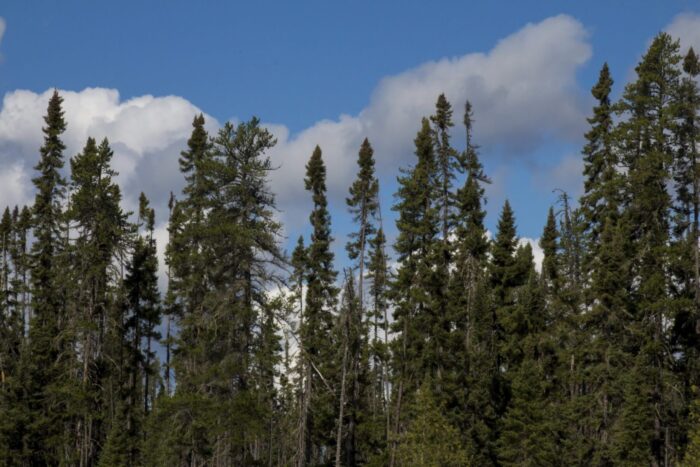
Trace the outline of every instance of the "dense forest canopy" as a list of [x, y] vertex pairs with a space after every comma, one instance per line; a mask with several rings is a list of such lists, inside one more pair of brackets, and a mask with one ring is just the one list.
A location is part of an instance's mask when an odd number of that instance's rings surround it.
[[[69, 158], [62, 137], [68, 125], [58, 91], [49, 100], [43, 126], [44, 140], [35, 170], [33, 206], [8, 206], [0, 218], [0, 465], [334, 466], [592, 466], [700, 466], [700, 140], [700, 58], [664, 32], [652, 41], [618, 101], [611, 99], [613, 77], [605, 64], [591, 93], [595, 100], [582, 149], [584, 193], [577, 201], [563, 191], [543, 222], [541, 265], [535, 265], [531, 245], [519, 241], [516, 212], [505, 201], [493, 236], [485, 230], [485, 186], [492, 182], [482, 166], [473, 122], [479, 109], [466, 102], [455, 108], [442, 93], [437, 98], [433, 114], [424, 116], [414, 140], [415, 162], [399, 171], [394, 202], [397, 236], [390, 245], [383, 226], [374, 148], [366, 138], [358, 149], [357, 170], [345, 202], [355, 227], [346, 244], [347, 259], [336, 258], [322, 147], [309, 154], [303, 185], [312, 201], [310, 235], [299, 237], [290, 255], [282, 251], [283, 233], [269, 176], [275, 168], [266, 154], [277, 142], [256, 117], [209, 134], [202, 114], [194, 116], [191, 135], [178, 158], [185, 189], [170, 196], [166, 258], [167, 290], [159, 290], [154, 208], [142, 193], [137, 213], [125, 212], [109, 140], [88, 138], [79, 154]], [[456, 124], [466, 129], [466, 147], [457, 151], [451, 137]]]

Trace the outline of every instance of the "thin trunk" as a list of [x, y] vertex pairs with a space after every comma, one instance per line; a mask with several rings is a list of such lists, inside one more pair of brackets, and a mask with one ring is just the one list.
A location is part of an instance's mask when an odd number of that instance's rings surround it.
[[342, 432], [344, 412], [346, 385], [347, 363], [348, 350], [347, 331], [344, 346], [344, 350], [342, 364], [341, 389], [339, 405], [338, 427], [337, 428], [336, 444], [335, 467], [341, 467], [342, 437]]
[[[166, 367], [165, 371], [166, 389], [167, 395], [171, 396], [171, 377], [170, 373], [171, 369], [170, 364], [171, 342], [170, 328], [171, 324], [171, 311], [169, 308], [166, 320]], [[171, 191], [168, 205], [169, 211], [169, 228], [172, 222], [172, 215], [175, 199], [173, 194]], [[170, 288], [170, 279], [172, 276], [172, 268], [169, 260], [167, 273], [168, 283], [168, 288]], [[170, 243], [170, 227], [168, 230], [169, 234], [168, 243]]]
[[145, 365], [144, 372], [144, 414], [148, 416], [149, 410], [149, 381], [150, 365], [151, 343], [151, 336], [149, 335], [147, 339], [147, 345]]
[[[693, 216], [692, 233], [694, 260], [694, 284], [695, 286], [694, 295], [696, 307], [700, 307], [700, 246], [698, 245], [700, 229], [700, 176], [697, 158], [695, 141], [690, 142], [692, 146], [693, 190]], [[700, 334], [700, 317], [696, 323], [696, 332]]]
[[170, 355], [171, 323], [171, 317], [169, 313], [166, 318], [166, 367], [165, 372], [166, 388], [166, 392], [169, 397], [171, 395], [170, 372]]
[[403, 390], [403, 380], [400, 380], [397, 395], [396, 414], [394, 428], [394, 438], [391, 442], [390, 467], [394, 467], [395, 463], [395, 457], [397, 445], [397, 439], [399, 431], [399, 425], [400, 421], [401, 409]]
[[300, 420], [301, 422], [299, 445], [300, 450], [299, 455], [299, 467], [305, 467], [311, 460], [311, 440], [308, 432], [311, 424], [311, 418], [309, 410], [309, 405], [312, 392], [312, 386], [311, 381], [312, 371], [310, 362], [307, 362], [305, 366], [304, 390], [302, 394], [302, 408]]
[[406, 344], [407, 324], [404, 319], [404, 326], [402, 340], [402, 354], [405, 358], [402, 359], [404, 368], [399, 382], [399, 386], [397, 392], [397, 396], [396, 413], [394, 427], [394, 438], [391, 442], [390, 462], [389, 466], [394, 467], [397, 444], [401, 414], [401, 409], [404, 379], [406, 376], [406, 367], [405, 369], [406, 361], [405, 356], [406, 354]]
[[[299, 340], [299, 348], [301, 365], [300, 372], [302, 388], [299, 395], [301, 399], [298, 430], [297, 457], [297, 467], [303, 467], [308, 463], [310, 452], [310, 447], [307, 432], [309, 421], [308, 417], [309, 399], [311, 392], [311, 387], [310, 383], [311, 371], [310, 364], [304, 360], [309, 357], [305, 354], [303, 334], [301, 332]], [[300, 279], [299, 290], [299, 328], [303, 329], [304, 312], [303, 301], [303, 284]]]
[[[385, 436], [388, 441], [390, 430], [390, 412], [389, 408], [390, 392], [388, 369], [388, 366], [384, 360], [382, 366], [382, 377], [383, 379], [382, 384], [384, 403], [384, 409], [386, 413], [386, 431]], [[388, 337], [388, 315], [387, 308], [385, 305], [384, 310], [384, 336], [385, 350], [388, 349], [389, 342]], [[386, 355], [382, 356], [386, 358]]]

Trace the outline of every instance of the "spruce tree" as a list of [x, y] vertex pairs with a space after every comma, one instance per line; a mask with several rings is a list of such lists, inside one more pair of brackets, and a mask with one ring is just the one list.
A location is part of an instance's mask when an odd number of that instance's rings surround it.
[[[364, 288], [366, 271], [368, 260], [367, 252], [369, 243], [376, 231], [375, 223], [377, 219], [379, 206], [378, 198], [379, 184], [374, 172], [373, 150], [368, 140], [364, 139], [360, 149], [358, 159], [358, 173], [349, 190], [350, 195], [346, 200], [350, 212], [359, 231], [350, 233], [348, 242], [346, 246], [349, 258], [357, 261], [358, 277], [357, 294], [359, 307], [357, 311], [361, 323], [366, 323], [364, 304], [365, 293]], [[358, 395], [366, 389], [361, 387], [359, 379], [362, 375], [366, 375], [369, 369], [360, 367], [362, 358], [367, 356], [368, 350], [369, 336], [365, 334], [361, 335], [352, 335], [352, 343], [351, 348], [354, 352], [349, 355], [350, 364], [354, 370], [349, 374], [353, 378], [352, 385], [352, 390], [348, 395], [347, 405], [350, 412], [347, 461], [354, 465], [356, 456], [356, 446], [357, 414], [361, 401], [357, 400]], [[373, 355], [372, 362], [375, 373], [378, 363], [378, 358]], [[357, 333], [361, 330], [357, 325], [353, 328]], [[371, 402], [372, 406], [377, 406], [376, 400]]]
[[455, 210], [453, 183], [457, 171], [461, 169], [459, 154], [450, 144], [450, 129], [453, 125], [452, 118], [452, 109], [444, 94], [440, 94], [436, 103], [435, 114], [429, 118], [433, 124], [433, 134], [436, 169], [434, 174], [435, 194], [436, 198], [434, 202], [439, 213], [441, 237], [431, 253], [435, 267], [432, 272], [432, 280], [435, 286], [432, 290], [432, 300], [430, 325], [432, 337], [429, 351], [435, 367], [436, 376], [433, 382], [437, 385], [438, 398], [442, 398], [443, 380], [449, 378], [446, 362], [451, 324], [448, 310], [449, 304], [448, 289], [452, 251], [450, 236], [453, 230]]
[[368, 457], [383, 456], [386, 452], [388, 437], [390, 430], [390, 413], [389, 372], [390, 368], [389, 329], [389, 292], [390, 280], [389, 259], [386, 249], [386, 239], [380, 220], [380, 225], [375, 235], [369, 240], [369, 259], [367, 276], [370, 281], [369, 292], [371, 299], [371, 307], [368, 313], [368, 325], [370, 329], [369, 346], [370, 359], [373, 371], [370, 376], [371, 394], [370, 412], [367, 430], [368, 434], [365, 448], [368, 453]]
[[629, 282], [628, 236], [621, 222], [609, 217], [605, 223], [597, 256], [592, 267], [591, 295], [597, 299], [583, 320], [583, 333], [589, 337], [586, 346], [585, 356], [587, 363], [585, 373], [587, 388], [587, 394], [582, 403], [582, 411], [576, 416], [583, 420], [591, 439], [593, 451], [592, 460], [596, 465], [607, 465], [615, 460], [611, 443], [615, 440], [612, 434], [622, 401], [623, 374], [632, 362], [626, 352], [630, 343], [624, 340], [626, 323], [630, 305], [628, 296]]
[[23, 393], [20, 401], [26, 408], [27, 423], [19, 428], [24, 432], [22, 462], [33, 464], [56, 464], [63, 458], [63, 434], [68, 425], [63, 408], [61, 392], [62, 381], [66, 376], [66, 341], [60, 337], [66, 321], [65, 304], [62, 282], [61, 259], [65, 250], [64, 233], [65, 227], [63, 207], [66, 183], [61, 171], [64, 164], [63, 153], [65, 146], [61, 137], [66, 128], [61, 96], [55, 90], [49, 101], [43, 129], [44, 143], [40, 150], [41, 157], [35, 168], [39, 174], [32, 180], [37, 191], [33, 208], [33, 231], [35, 239], [31, 249], [32, 255], [31, 275], [32, 283], [32, 317], [29, 334], [29, 345], [21, 360]]
[[523, 284], [523, 278], [520, 273], [516, 255], [518, 244], [514, 214], [509, 203], [506, 199], [498, 222], [496, 235], [491, 246], [491, 261], [489, 265], [490, 281], [494, 299], [494, 336], [498, 360], [497, 368], [507, 366], [508, 340], [513, 337], [506, 334], [506, 327], [511, 320], [515, 303], [515, 290]]
[[310, 408], [306, 415], [305, 428], [306, 436], [303, 459], [305, 464], [324, 461], [330, 453], [325, 453], [336, 441], [330, 436], [335, 425], [335, 404], [331, 374], [336, 371], [332, 336], [334, 327], [334, 321], [332, 311], [336, 303], [338, 291], [334, 284], [337, 274], [333, 267], [334, 256], [330, 248], [333, 239], [330, 228], [330, 217], [326, 195], [326, 168], [322, 158], [321, 149], [317, 146], [314, 150], [306, 166], [305, 188], [311, 193], [313, 204], [310, 220], [312, 228], [311, 240], [307, 250], [307, 285], [305, 317], [301, 330], [306, 371], [304, 397], [308, 402]]
[[[530, 263], [527, 284], [519, 292], [511, 334], [516, 336], [517, 358], [511, 363], [513, 367], [510, 373], [511, 398], [506, 412], [503, 417], [498, 445], [500, 465], [557, 465], [561, 460], [558, 420], [554, 414], [551, 397], [553, 390], [553, 381], [551, 377], [548, 344], [546, 334], [547, 327], [550, 323], [541, 283], [532, 263]], [[527, 246], [522, 254], [528, 256]]]
[[613, 82], [608, 66], [606, 62], [601, 69], [598, 80], [590, 92], [596, 100], [596, 105], [593, 109], [593, 116], [587, 120], [591, 127], [585, 136], [587, 142], [583, 149], [584, 161], [584, 188], [585, 192], [581, 199], [580, 203], [584, 218], [584, 229], [587, 234], [591, 255], [595, 252], [606, 218], [611, 216], [615, 217], [620, 206], [620, 178], [617, 168], [618, 163], [616, 149], [614, 144], [613, 108], [610, 98]]
[[539, 244], [543, 251], [542, 278], [546, 290], [556, 295], [559, 284], [559, 271], [560, 273], [558, 250], [558, 244], [557, 240], [559, 235], [557, 228], [556, 218], [552, 207], [549, 208], [546, 224], [541, 237]]
[[180, 344], [179, 355], [174, 364], [183, 364], [178, 370], [178, 383], [183, 389], [189, 387], [188, 372], [197, 367], [194, 337], [198, 333], [200, 324], [197, 315], [202, 313], [204, 297], [207, 289], [206, 278], [207, 253], [204, 245], [205, 225], [204, 211], [207, 206], [209, 189], [206, 174], [211, 165], [211, 143], [204, 127], [205, 121], [201, 114], [194, 118], [192, 133], [187, 142], [188, 149], [181, 152], [179, 164], [186, 181], [182, 200], [175, 202], [172, 208], [169, 230], [170, 237], [167, 251], [168, 265], [171, 271], [169, 282], [172, 300], [180, 313], [176, 318], [181, 329], [179, 338]]
[[471, 464], [467, 454], [460, 442], [458, 429], [452, 426], [432, 395], [429, 384], [423, 384], [417, 392], [415, 399], [410, 408], [411, 418], [407, 430], [399, 438], [395, 464], [402, 467], [415, 466], [427, 467], [432, 466], [457, 467]]
[[[680, 60], [678, 43], [665, 33], [661, 33], [654, 40], [636, 68], [637, 79], [626, 86], [619, 108], [627, 119], [621, 126], [626, 163], [628, 167], [628, 199], [627, 214], [635, 250], [632, 270], [635, 286], [632, 292], [635, 305], [633, 329], [637, 355], [631, 371], [639, 373], [626, 378], [630, 391], [638, 382], [637, 395], [626, 399], [622, 414], [648, 414], [644, 420], [637, 416], [628, 419], [627, 431], [639, 435], [624, 437], [630, 444], [625, 446], [629, 452], [646, 452], [652, 463], [661, 464], [670, 453], [669, 443], [678, 435], [672, 421], [678, 408], [672, 398], [663, 388], [672, 383], [674, 377], [669, 370], [668, 335], [664, 329], [664, 322], [671, 319], [666, 292], [669, 282], [666, 268], [668, 255], [670, 196], [666, 188], [670, 177], [671, 151], [670, 134], [675, 116], [674, 97], [680, 74], [677, 65]], [[629, 404], [643, 404], [633, 409]]]
[[105, 438], [105, 427], [110, 424], [108, 406], [113, 403], [115, 395], [104, 389], [110, 386], [106, 381], [110, 374], [118, 378], [122, 369], [114, 366], [114, 362], [120, 362], [120, 346], [109, 348], [107, 336], [120, 331], [113, 329], [115, 312], [120, 306], [116, 301], [113, 291], [118, 279], [112, 264], [118, 253], [123, 250], [128, 230], [126, 215], [120, 208], [121, 191], [113, 179], [117, 174], [110, 166], [113, 153], [106, 138], [98, 147], [94, 139], [89, 137], [83, 151], [71, 159], [71, 191], [70, 206], [67, 215], [72, 227], [77, 233], [77, 237], [71, 246], [73, 287], [71, 295], [71, 308], [76, 311], [68, 324], [76, 346], [81, 349], [76, 358], [82, 395], [81, 400], [76, 401], [75, 414], [80, 420], [75, 422], [81, 428], [78, 440], [81, 464], [95, 463], [99, 455], [99, 447]]
[[[209, 143], [201, 134], [202, 119], [197, 117], [189, 144], [190, 151], [183, 153], [183, 159], [192, 158], [194, 176], [189, 178], [184, 199], [174, 205], [171, 225], [172, 235], [168, 254], [174, 278], [173, 288], [183, 312], [179, 321], [180, 333], [173, 361], [176, 372], [177, 390], [172, 402], [167, 403], [171, 418], [176, 419], [191, 405], [193, 413], [187, 423], [178, 426], [176, 444], [171, 455], [183, 456], [194, 462], [217, 462], [246, 463], [259, 461], [262, 454], [270, 452], [269, 428], [253, 421], [267, 418], [274, 394], [269, 389], [269, 369], [275, 363], [268, 360], [269, 349], [279, 349], [270, 339], [277, 339], [277, 333], [270, 327], [268, 287], [281, 283], [277, 274], [283, 258], [278, 246], [281, 225], [274, 219], [275, 199], [268, 186], [269, 173], [273, 169], [266, 152], [276, 141], [255, 117], [236, 126], [227, 122]], [[238, 429], [232, 430], [227, 422], [232, 419], [242, 420]], [[266, 397], [255, 397], [259, 390]], [[186, 175], [190, 166], [183, 164]], [[265, 446], [261, 450], [250, 446]]]
[[675, 311], [673, 339], [681, 353], [677, 371], [683, 379], [685, 397], [688, 401], [693, 398], [692, 389], [700, 379], [700, 369], [698, 361], [700, 342], [697, 330], [700, 316], [700, 253], [698, 246], [700, 206], [700, 175], [697, 152], [698, 130], [697, 114], [700, 109], [700, 93], [696, 79], [700, 71], [700, 61], [691, 46], [683, 61], [683, 75], [678, 86], [676, 107], [678, 119], [675, 128], [674, 142], [675, 150], [672, 168], [675, 192], [675, 198], [673, 203], [672, 236], [669, 254], [670, 262], [670, 272], [674, 279], [670, 283], [670, 294], [673, 298]]
[[[404, 170], [398, 179], [399, 187], [395, 196], [397, 200], [393, 208], [398, 214], [396, 225], [398, 233], [394, 246], [397, 255], [398, 267], [391, 291], [394, 307], [392, 329], [397, 336], [392, 343], [393, 364], [392, 368], [393, 422], [391, 429], [394, 437], [404, 429], [405, 419], [402, 414], [406, 404], [427, 375], [432, 374], [431, 355], [426, 348], [427, 338], [430, 332], [430, 318], [433, 258], [429, 255], [435, 250], [439, 226], [439, 214], [434, 205], [435, 189], [432, 181], [436, 170], [436, 161], [428, 119], [424, 119], [414, 141], [417, 160], [415, 166], [408, 170]], [[390, 452], [390, 466], [395, 462], [395, 437]]]
[[458, 190], [455, 198], [456, 208], [453, 249], [453, 269], [449, 285], [449, 320], [454, 325], [448, 354], [450, 386], [447, 391], [451, 395], [446, 405], [456, 426], [460, 429], [468, 454], [474, 463], [489, 465], [495, 461], [494, 444], [496, 434], [496, 421], [494, 404], [491, 389], [497, 375], [496, 362], [491, 334], [494, 328], [491, 314], [488, 310], [487, 278], [486, 274], [488, 243], [484, 221], [486, 213], [483, 208], [485, 201], [483, 184], [491, 182], [484, 174], [478, 155], [478, 149], [472, 139], [473, 112], [468, 101], [465, 106], [464, 122], [467, 136], [466, 147], [463, 156], [467, 174], [463, 187]]

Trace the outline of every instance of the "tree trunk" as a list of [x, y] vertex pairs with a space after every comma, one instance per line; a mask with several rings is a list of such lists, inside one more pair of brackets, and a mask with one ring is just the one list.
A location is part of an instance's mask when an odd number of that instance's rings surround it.
[[344, 412], [346, 385], [347, 363], [348, 350], [347, 335], [346, 336], [342, 364], [341, 389], [339, 405], [338, 427], [337, 428], [336, 444], [335, 465], [337, 467], [341, 467], [342, 437], [342, 432]]

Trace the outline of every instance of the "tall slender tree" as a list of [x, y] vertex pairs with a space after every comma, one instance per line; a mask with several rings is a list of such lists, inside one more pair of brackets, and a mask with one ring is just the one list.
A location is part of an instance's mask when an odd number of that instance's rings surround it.
[[[434, 286], [432, 273], [433, 255], [439, 227], [439, 214], [434, 205], [435, 187], [433, 183], [436, 169], [436, 162], [430, 125], [428, 119], [424, 119], [414, 141], [417, 161], [413, 168], [403, 171], [403, 175], [398, 179], [399, 188], [396, 194], [397, 201], [393, 208], [398, 214], [396, 225], [399, 232], [394, 247], [399, 265], [391, 292], [394, 303], [394, 320], [392, 327], [397, 336], [393, 343], [394, 364], [392, 385], [394, 394], [393, 423], [392, 431], [395, 437], [406, 425], [401, 412], [428, 375], [433, 374], [435, 353], [429, 351], [427, 339], [431, 324], [432, 290]], [[390, 466], [395, 462], [395, 443], [391, 447]]]
[[333, 343], [334, 320], [332, 312], [337, 300], [338, 290], [334, 284], [337, 274], [333, 267], [334, 256], [330, 248], [333, 239], [330, 228], [330, 218], [326, 194], [326, 168], [322, 158], [321, 149], [317, 146], [314, 150], [306, 166], [305, 188], [311, 193], [313, 204], [310, 220], [312, 228], [311, 240], [307, 252], [307, 290], [305, 304], [305, 318], [301, 330], [303, 350], [306, 360], [305, 393], [304, 398], [309, 401], [309, 409], [306, 415], [306, 442], [303, 464], [324, 462], [328, 455], [328, 449], [336, 441], [330, 436], [335, 425], [335, 397], [331, 374], [336, 372]]
[[497, 378], [497, 369], [492, 337], [495, 324], [488, 309], [487, 279], [486, 275], [488, 244], [484, 223], [485, 213], [484, 208], [485, 200], [483, 184], [491, 182], [484, 173], [478, 155], [478, 149], [473, 140], [473, 114], [471, 105], [468, 101], [465, 105], [464, 122], [467, 136], [465, 151], [463, 155], [467, 176], [463, 187], [458, 190], [455, 201], [457, 212], [454, 231], [453, 267], [449, 287], [449, 318], [455, 329], [451, 334], [449, 353], [451, 360], [449, 397], [447, 407], [462, 435], [468, 453], [473, 462], [483, 465], [493, 464], [495, 460], [496, 418], [492, 387]]
[[[358, 228], [356, 232], [351, 232], [346, 248], [350, 259], [357, 261], [358, 277], [357, 287], [358, 301], [358, 314], [360, 318], [360, 323], [356, 323], [350, 328], [356, 333], [368, 328], [365, 314], [364, 301], [365, 292], [364, 288], [366, 271], [368, 260], [367, 252], [369, 243], [376, 232], [376, 224], [379, 206], [378, 198], [379, 190], [379, 184], [375, 175], [373, 150], [369, 142], [366, 138], [361, 145], [358, 157], [358, 173], [349, 190], [350, 196], [345, 199], [350, 212]], [[350, 375], [353, 379], [347, 401], [350, 419], [348, 428], [347, 461], [350, 465], [354, 465], [356, 461], [356, 444], [357, 416], [361, 402], [358, 397], [366, 388], [360, 387], [360, 378], [367, 373], [369, 369], [361, 367], [362, 361], [367, 355], [369, 336], [365, 334], [361, 335], [352, 334], [352, 352], [349, 356], [351, 369]], [[376, 367], [379, 359], [373, 358], [371, 362]], [[376, 401], [372, 401], [371, 406], [376, 407]]]
[[[628, 226], [635, 226], [631, 232], [635, 250], [632, 272], [636, 286], [632, 292], [636, 306], [634, 312], [634, 323], [628, 327], [634, 330], [637, 354], [632, 371], [637, 373], [628, 377], [629, 391], [634, 390], [638, 396], [626, 398], [622, 410], [628, 423], [627, 434], [638, 433], [625, 439], [631, 444], [624, 444], [624, 450], [648, 456], [644, 461], [660, 466], [669, 455], [670, 444], [675, 428], [672, 424], [673, 414], [677, 408], [662, 388], [673, 381], [669, 366], [672, 357], [667, 353], [667, 334], [664, 330], [664, 322], [670, 319], [668, 299], [666, 295], [669, 278], [666, 272], [668, 254], [670, 197], [668, 193], [669, 167], [672, 161], [670, 135], [675, 117], [674, 97], [680, 74], [677, 65], [680, 60], [678, 43], [665, 33], [661, 33], [654, 40], [636, 68], [637, 76], [635, 81], [627, 85], [619, 107], [624, 116], [628, 117], [621, 127], [626, 163], [628, 167]], [[648, 414], [643, 420], [638, 414]], [[643, 403], [642, 407], [629, 405]]]
[[65, 198], [66, 182], [61, 172], [64, 165], [63, 153], [65, 146], [61, 138], [66, 128], [61, 96], [55, 90], [49, 101], [43, 129], [44, 142], [40, 150], [40, 159], [35, 168], [39, 174], [32, 180], [37, 191], [33, 208], [33, 231], [35, 240], [32, 246], [32, 307], [33, 313], [29, 334], [29, 348], [22, 358], [22, 370], [23, 397], [19, 402], [26, 405], [28, 421], [21, 429], [25, 432], [23, 439], [24, 462], [32, 464], [55, 464], [64, 458], [62, 450], [64, 431], [69, 428], [65, 415], [60, 389], [67, 362], [65, 334], [61, 332], [65, 329], [66, 313], [61, 268], [65, 250], [65, 226], [63, 206]]
[[94, 139], [89, 137], [83, 151], [71, 159], [71, 190], [70, 207], [67, 214], [71, 227], [76, 233], [75, 241], [71, 246], [73, 288], [71, 292], [71, 318], [68, 324], [74, 337], [73, 344], [80, 349], [75, 362], [83, 396], [75, 409], [79, 418], [78, 440], [81, 465], [95, 464], [99, 456], [99, 447], [104, 441], [106, 428], [111, 422], [108, 412], [108, 407], [117, 396], [105, 390], [108, 376], [120, 378], [122, 369], [109, 362], [120, 362], [120, 343], [110, 348], [107, 336], [116, 333], [114, 316], [119, 307], [114, 292], [118, 279], [113, 264], [115, 258], [124, 248], [129, 230], [125, 214], [120, 207], [121, 191], [113, 178], [118, 174], [111, 168], [112, 151], [106, 139], [98, 146]]
[[603, 228], [603, 224], [608, 216], [615, 217], [620, 206], [620, 192], [621, 188], [616, 148], [614, 146], [613, 108], [610, 98], [613, 82], [608, 66], [606, 62], [600, 70], [598, 81], [590, 92], [596, 100], [596, 105], [593, 109], [593, 115], [588, 120], [591, 127], [585, 136], [586, 144], [583, 149], [584, 161], [584, 194], [581, 198], [581, 208], [584, 218], [584, 229], [588, 235], [589, 249], [594, 252]]

